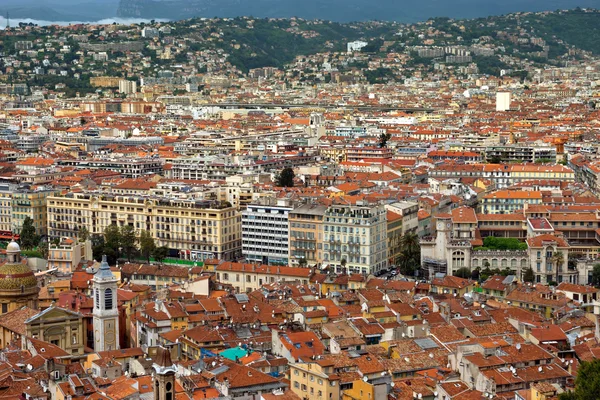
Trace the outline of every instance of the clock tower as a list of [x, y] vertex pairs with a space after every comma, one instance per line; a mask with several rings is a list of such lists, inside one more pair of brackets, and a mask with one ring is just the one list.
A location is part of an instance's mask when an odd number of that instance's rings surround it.
[[94, 340], [94, 349], [96, 352], [100, 351], [115, 350], [119, 349], [118, 309], [117, 306], [117, 279], [113, 274], [104, 255], [99, 269], [94, 276], [93, 281], [93, 295], [94, 299], [93, 318]]

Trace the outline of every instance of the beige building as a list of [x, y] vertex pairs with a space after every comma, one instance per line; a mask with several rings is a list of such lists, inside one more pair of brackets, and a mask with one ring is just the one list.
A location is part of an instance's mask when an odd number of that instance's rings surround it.
[[339, 384], [339, 375], [334, 372], [334, 368], [333, 362], [326, 360], [317, 360], [319, 361], [308, 363], [297, 363], [289, 365], [289, 370], [290, 388], [295, 394], [304, 399], [320, 399], [339, 400], [341, 397], [341, 392]]
[[47, 235], [47, 198], [55, 194], [55, 191], [47, 190], [23, 190], [12, 193], [12, 232], [20, 232], [22, 228], [24, 220], [28, 217], [32, 219], [38, 235]]
[[323, 232], [323, 219], [327, 207], [320, 205], [306, 204], [296, 208], [290, 212], [288, 217], [289, 223], [289, 242], [290, 264], [294, 265], [298, 265], [301, 259], [305, 259], [308, 265], [313, 265], [322, 262]]
[[53, 196], [48, 199], [49, 238], [58, 238], [66, 236], [76, 237], [81, 227], [86, 227], [90, 234], [102, 234], [110, 224], [133, 226], [138, 234], [142, 230], [148, 230], [154, 238], [157, 246], [166, 246], [171, 249], [171, 256], [189, 259], [197, 259], [216, 258], [226, 260], [233, 260], [239, 258], [241, 247], [241, 219], [239, 211], [227, 203], [211, 201], [178, 200], [162, 198], [149, 198], [91, 193], [72, 193], [62, 196]]
[[226, 262], [217, 266], [216, 271], [217, 281], [226, 284], [230, 284], [240, 293], [250, 292], [258, 289], [264, 284], [273, 283], [280, 280], [285, 281], [296, 281], [300, 284], [308, 284], [313, 269], [306, 268], [279, 266], [274, 266], [255, 264], [246, 264], [230, 262]]
[[80, 262], [93, 260], [92, 246], [90, 240], [83, 242], [79, 242], [73, 239], [64, 236], [57, 245], [53, 244], [49, 247], [47, 269], [55, 269], [64, 274], [69, 274], [73, 272], [79, 264]]
[[84, 347], [86, 340], [86, 333], [85, 324], [82, 314], [65, 309], [53, 306], [26, 320], [25, 323], [27, 336], [53, 344], [68, 352], [74, 356], [84, 356]]

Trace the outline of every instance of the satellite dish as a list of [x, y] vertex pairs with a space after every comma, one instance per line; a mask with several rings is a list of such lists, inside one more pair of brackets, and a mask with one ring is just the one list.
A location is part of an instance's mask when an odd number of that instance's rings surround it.
[[394, 387], [395, 385], [394, 381], [393, 383], [392, 381], [390, 384], [391, 387]]
[[241, 347], [242, 345], [242, 344], [240, 341], [238, 344], [238, 347]]
[[402, 336], [402, 338], [405, 338], [406, 335], [403, 331]]
[[217, 361], [213, 361], [212, 364], [213, 367], [215, 367], [217, 363], [215, 362]]
[[485, 304], [481, 304], [481, 308], [484, 309], [486, 305]]
[[521, 350], [521, 345], [522, 344], [518, 343], [516, 345], [517, 350]]
[[27, 364], [27, 365], [26, 367], [27, 371], [31, 371], [33, 370], [33, 366], [31, 364]]
[[543, 370], [541, 366], [538, 368], [538, 372], [542, 372]]
[[433, 359], [434, 357], [433, 353], [429, 353], [429, 358]]
[[454, 293], [453, 296], [456, 297], [457, 297], [457, 293]]
[[363, 379], [364, 382], [367, 382], [368, 381], [368, 377], [366, 376], [364, 376]]
[[422, 397], [423, 397], [421, 393], [419, 393], [417, 397], [419, 398], [417, 399], [422, 399]]
[[407, 357], [404, 358], [405, 362], [409, 362], [411, 360]]

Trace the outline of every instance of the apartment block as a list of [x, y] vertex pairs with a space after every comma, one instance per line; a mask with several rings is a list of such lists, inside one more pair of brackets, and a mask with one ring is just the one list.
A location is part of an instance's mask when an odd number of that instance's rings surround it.
[[12, 209], [11, 231], [16, 232], [20, 232], [23, 226], [24, 220], [28, 217], [32, 219], [37, 235], [47, 235], [47, 198], [56, 194], [56, 190], [49, 190], [41, 189], [37, 190], [21, 189], [13, 193], [11, 205]]
[[288, 217], [293, 208], [291, 201], [288, 199], [260, 198], [260, 202], [248, 205], [247, 209], [242, 212], [242, 253], [246, 260], [266, 264], [287, 265], [289, 261], [289, 222]]
[[63, 196], [53, 196], [48, 198], [49, 238], [59, 238], [65, 236], [76, 237], [81, 227], [86, 227], [90, 234], [102, 234], [109, 225], [114, 224], [119, 226], [128, 225], [133, 226], [138, 233], [143, 230], [149, 231], [154, 238], [157, 246], [168, 246], [171, 250], [171, 256], [189, 259], [198, 259], [215, 258], [226, 260], [233, 260], [240, 256], [241, 244], [240, 215], [238, 210], [229, 204], [215, 201], [180, 200], [152, 197], [120, 196], [95, 193], [70, 193]]
[[342, 272], [342, 260], [345, 260], [348, 271], [358, 273], [373, 273], [388, 267], [387, 226], [387, 211], [383, 205], [371, 205], [360, 202], [355, 205], [335, 205], [328, 208], [324, 215], [323, 228], [323, 251], [324, 255], [323, 262], [335, 267], [338, 272]]
[[301, 259], [305, 259], [308, 265], [313, 265], [318, 263], [322, 263], [323, 255], [323, 220], [327, 207], [320, 205], [310, 204], [306, 204], [296, 208], [289, 213], [289, 224], [290, 228], [289, 239], [290, 264], [297, 265]]

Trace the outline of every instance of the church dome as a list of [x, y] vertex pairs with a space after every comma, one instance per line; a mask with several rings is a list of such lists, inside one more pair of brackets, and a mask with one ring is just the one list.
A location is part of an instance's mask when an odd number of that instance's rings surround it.
[[29, 289], [37, 287], [37, 280], [33, 272], [26, 264], [22, 264], [20, 258], [20, 247], [15, 241], [11, 241], [6, 248], [7, 258], [7, 262], [0, 266], [0, 290], [10, 290]]
[[7, 253], [18, 252], [20, 253], [20, 247], [17, 242], [16, 242], [13, 240], [8, 244], [6, 249]]
[[37, 287], [37, 280], [32, 270], [26, 264], [16, 264], [6, 263], [0, 267], [0, 290], [18, 290], [22, 288], [27, 289]]

